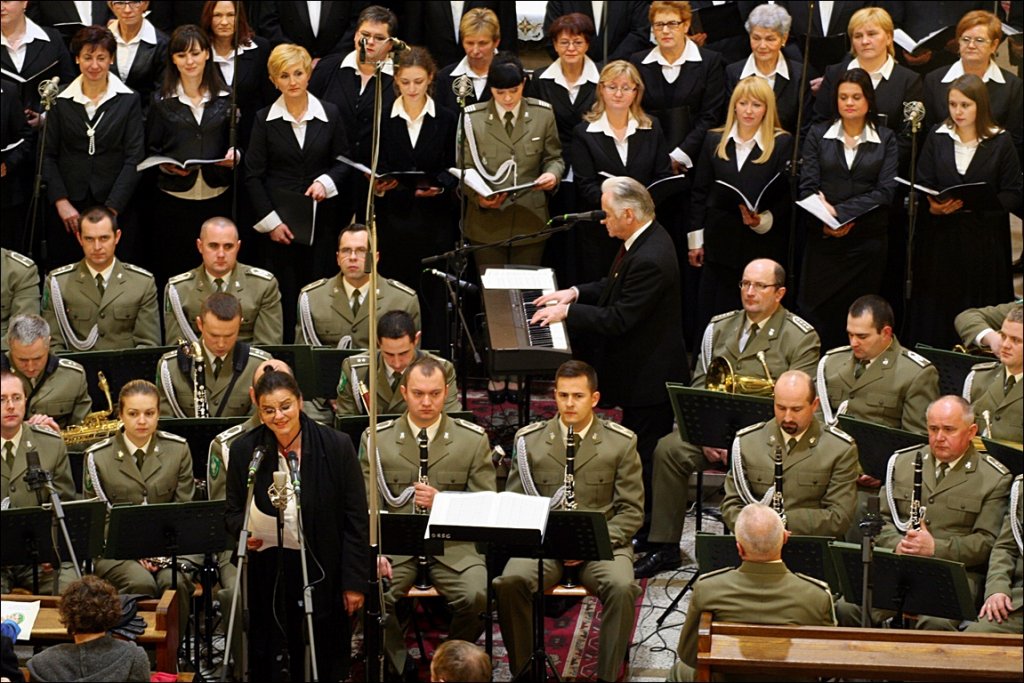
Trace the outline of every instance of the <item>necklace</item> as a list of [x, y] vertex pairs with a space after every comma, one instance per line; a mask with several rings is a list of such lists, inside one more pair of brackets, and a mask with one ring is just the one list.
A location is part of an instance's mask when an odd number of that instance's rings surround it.
[[286, 457], [292, 446], [295, 442], [301, 435], [301, 428], [283, 449], [279, 444], [278, 446], [278, 450], [280, 454]]
[[96, 148], [95, 145], [95, 135], [96, 129], [102, 120], [106, 112], [102, 112], [94, 124], [86, 123], [86, 130], [89, 142], [88, 147], [88, 154], [92, 157], [95, 153]]

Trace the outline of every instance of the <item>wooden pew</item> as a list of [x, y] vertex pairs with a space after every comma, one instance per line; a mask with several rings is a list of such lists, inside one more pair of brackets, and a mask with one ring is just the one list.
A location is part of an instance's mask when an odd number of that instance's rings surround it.
[[[178, 604], [175, 598], [175, 590], [167, 590], [159, 600], [155, 599], [138, 600], [138, 615], [146, 621], [146, 630], [136, 641], [140, 646], [156, 649], [156, 670], [169, 673], [177, 673], [177, 650], [179, 642]], [[74, 641], [59, 619], [60, 596], [44, 596], [20, 594], [3, 594], [2, 599], [6, 601], [41, 602], [40, 611], [33, 628], [29, 644], [49, 645]]]
[[905, 630], [756, 625], [713, 622], [710, 611], [701, 614], [698, 637], [697, 681], [711, 681], [714, 674], [752, 675], [811, 678], [819, 676], [910, 681], [1024, 681], [1024, 636]]

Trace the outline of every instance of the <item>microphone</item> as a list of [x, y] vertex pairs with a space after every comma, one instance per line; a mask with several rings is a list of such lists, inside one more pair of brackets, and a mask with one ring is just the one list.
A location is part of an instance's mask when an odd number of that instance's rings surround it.
[[292, 485], [297, 502], [300, 494], [300, 473], [297, 455], [294, 451], [290, 451], [287, 455], [287, 459], [292, 476]]
[[50, 473], [42, 469], [39, 454], [34, 448], [26, 453], [27, 466], [27, 471], [23, 478], [30, 490], [35, 492], [38, 502], [42, 504], [44, 495], [43, 489], [48, 487], [51, 477]]
[[429, 269], [425, 269], [423, 272], [445, 280], [457, 288], [462, 289], [470, 293], [475, 293], [479, 291], [479, 287], [475, 284], [462, 280], [450, 274], [431, 268]]
[[60, 79], [58, 75], [54, 77], [40, 82], [37, 87], [38, 94], [44, 99], [53, 99], [59, 92], [59, 87]]
[[364, 64], [367, 60], [367, 38], [361, 38], [359, 42], [359, 61]]
[[904, 102], [903, 113], [904, 121], [914, 124], [919, 124], [923, 121], [926, 112], [925, 105], [919, 101]]
[[398, 52], [409, 51], [411, 48], [407, 43], [395, 37], [391, 37], [389, 40], [392, 46], [392, 52]]
[[454, 79], [451, 86], [453, 93], [459, 98], [464, 98], [469, 96], [474, 93], [474, 90], [472, 80], [468, 75], [462, 74]]
[[266, 453], [266, 449], [263, 445], [259, 445], [254, 449], [252, 458], [249, 466], [247, 478], [247, 485], [251, 484], [258, 469]]
[[565, 214], [554, 216], [547, 222], [552, 223], [559, 222], [598, 221], [605, 219], [607, 215], [605, 211], [601, 210], [596, 210], [587, 212]]
[[287, 506], [287, 501], [288, 497], [287, 490], [287, 481], [288, 473], [283, 471], [278, 470], [273, 472], [273, 482], [268, 489], [268, 494], [272, 505], [279, 510], [284, 510]]

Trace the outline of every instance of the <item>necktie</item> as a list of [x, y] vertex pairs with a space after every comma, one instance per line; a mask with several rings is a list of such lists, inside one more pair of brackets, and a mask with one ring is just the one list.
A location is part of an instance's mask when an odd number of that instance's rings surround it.
[[946, 463], [940, 463], [938, 472], [936, 476], [936, 484], [940, 483], [944, 478], [950, 466]]
[[614, 278], [618, 273], [619, 267], [626, 254], [626, 250], [624, 242], [620, 247], [614, 260], [611, 271]]
[[13, 467], [15, 458], [14, 451], [14, 445], [12, 441], [9, 441], [4, 444], [4, 459], [8, 466]]
[[428, 441], [428, 436], [425, 428], [420, 430], [417, 437], [419, 442]]
[[513, 117], [513, 113], [510, 111], [506, 111], [504, 115], [504, 123], [505, 130], [508, 136], [511, 137], [514, 126]]
[[142, 449], [137, 449], [134, 453], [134, 458], [137, 465], [138, 470], [141, 472], [144, 463], [145, 453]]
[[215, 292], [219, 293], [224, 292], [224, 280], [218, 277], [214, 279], [213, 284], [214, 284]]
[[361, 307], [360, 300], [360, 295], [358, 290], [353, 292], [351, 303], [351, 307], [353, 316], [357, 316]]
[[1016, 376], [1011, 375], [1004, 381], [1004, 395], [1008, 395], [1013, 388], [1016, 382]]
[[866, 369], [868, 365], [868, 361], [864, 360], [857, 360], [854, 373], [855, 375], [855, 379], [859, 379], [862, 375]]
[[788, 438], [787, 441], [787, 452], [791, 452], [796, 446], [799, 441], [795, 438]]
[[102, 298], [105, 292], [105, 283], [102, 274], [97, 273], [96, 278], [95, 277], [98, 290], [101, 298]]
[[403, 373], [395, 372], [392, 377], [391, 386], [392, 393], [395, 394], [399, 391], [399, 387], [402, 381]]
[[747, 334], [746, 339], [741, 350], [745, 350], [754, 339], [756, 337], [759, 330], [759, 326], [757, 323], [753, 323], [750, 327]]
[[216, 380], [219, 376], [223, 366], [223, 360], [218, 357], [214, 359], [213, 366], [213, 373]]

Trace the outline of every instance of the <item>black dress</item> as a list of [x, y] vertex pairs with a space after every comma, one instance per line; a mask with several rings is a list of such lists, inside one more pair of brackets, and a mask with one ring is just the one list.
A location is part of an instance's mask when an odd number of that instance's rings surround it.
[[1022, 201], [1022, 185], [1020, 168], [1010, 136], [1004, 131], [980, 143], [965, 173], [961, 175], [956, 169], [953, 138], [936, 128], [925, 140], [918, 166], [916, 180], [920, 185], [939, 190], [962, 183], [987, 182], [997, 192], [999, 204], [986, 211], [968, 212], [962, 210], [948, 215], [931, 215], [927, 199], [921, 196], [915, 241], [914, 282], [910, 319], [912, 339], [941, 348], [950, 348], [960, 340], [952, 325], [955, 316], [965, 309], [989, 305], [993, 302], [1010, 300], [1013, 296], [1009, 213], [1020, 213]]
[[[367, 502], [362, 473], [350, 437], [300, 415], [302, 436], [301, 479], [301, 522], [305, 537], [309, 579], [312, 586], [314, 632], [320, 680], [335, 681], [346, 679], [350, 657], [350, 631], [343, 598], [343, 591], [365, 592], [370, 573]], [[250, 670], [264, 680], [281, 680], [273, 657], [285, 647], [291, 659], [291, 680], [301, 680], [306, 625], [302, 605], [302, 586], [299, 550], [272, 548], [249, 552], [248, 583]], [[229, 535], [238, 538], [245, 516], [247, 469], [256, 446], [263, 445], [271, 456], [264, 458], [254, 477], [254, 506], [264, 515], [276, 518], [276, 510], [269, 501], [268, 490], [278, 465], [276, 436], [262, 424], [239, 438], [233, 445], [227, 476], [225, 523]], [[277, 556], [283, 555], [283, 576], [277, 590], [284, 592], [284, 614], [277, 614], [285, 633], [275, 623], [273, 595], [277, 578]]]

